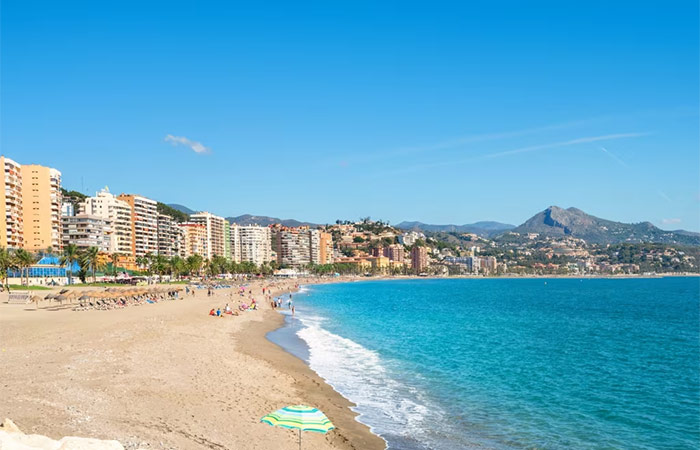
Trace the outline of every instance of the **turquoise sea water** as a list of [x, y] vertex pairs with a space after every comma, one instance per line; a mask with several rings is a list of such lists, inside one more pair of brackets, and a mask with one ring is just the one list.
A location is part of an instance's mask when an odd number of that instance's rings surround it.
[[315, 371], [356, 404], [360, 419], [386, 440], [391, 449], [528, 448], [692, 449], [700, 447], [700, 281], [696, 278], [668, 278], [664, 279], [474, 279], [375, 281], [312, 286], [295, 296], [297, 315], [275, 340], [292, 349], [299, 337], [309, 347], [301, 353]]

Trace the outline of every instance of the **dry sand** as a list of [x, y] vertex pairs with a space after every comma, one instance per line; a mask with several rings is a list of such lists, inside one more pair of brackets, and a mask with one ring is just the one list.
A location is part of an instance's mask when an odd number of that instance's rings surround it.
[[[265, 339], [265, 334], [283, 323], [282, 316], [271, 309], [261, 293], [262, 283], [255, 282], [253, 294], [263, 308], [223, 318], [214, 318], [207, 315], [211, 308], [230, 303], [234, 306], [242, 299], [231, 289], [216, 290], [214, 297], [207, 297], [206, 290], [197, 290], [195, 297], [109, 311], [75, 311], [54, 306], [0, 305], [0, 418], [9, 417], [25, 432], [43, 434], [55, 438], [67, 435], [119, 440], [126, 448], [205, 449], [297, 449], [297, 436], [295, 432], [260, 423], [260, 417], [283, 406], [300, 403], [315, 406], [325, 412], [338, 428], [325, 435], [307, 432], [303, 435], [304, 449], [384, 449], [385, 443], [357, 421], [348, 401], [338, 394], [302, 362]], [[274, 286], [273, 295], [293, 289], [294, 281]]]

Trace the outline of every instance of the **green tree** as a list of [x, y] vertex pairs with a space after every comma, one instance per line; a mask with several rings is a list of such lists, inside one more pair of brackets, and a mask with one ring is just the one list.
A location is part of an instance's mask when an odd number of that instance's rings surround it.
[[98, 247], [93, 246], [83, 251], [79, 259], [81, 268], [87, 273], [92, 273], [93, 282], [96, 282], [96, 271], [100, 265], [99, 251]]
[[72, 268], [74, 263], [78, 262], [79, 258], [79, 251], [78, 247], [74, 244], [69, 244], [64, 247], [63, 252], [59, 260], [60, 266], [67, 266], [68, 284], [72, 284]]
[[186, 271], [186, 266], [185, 262], [182, 258], [178, 256], [174, 256], [168, 261], [171, 276], [178, 280], [182, 273]]
[[117, 273], [117, 267], [121, 254], [116, 252], [111, 255], [110, 254], [111, 265], [112, 263], [113, 274], [116, 281]]
[[12, 259], [12, 254], [8, 250], [4, 248], [0, 248], [0, 284], [9, 288], [8, 277], [8, 271], [14, 267], [14, 263]]
[[201, 255], [194, 254], [186, 258], [186, 268], [187, 272], [191, 275], [195, 274], [199, 274], [202, 267], [204, 261]]
[[23, 249], [17, 249], [14, 254], [15, 264], [20, 270], [20, 279], [24, 276], [26, 277], [26, 284], [23, 279], [22, 284], [29, 285], [29, 269], [35, 262], [33, 254]]

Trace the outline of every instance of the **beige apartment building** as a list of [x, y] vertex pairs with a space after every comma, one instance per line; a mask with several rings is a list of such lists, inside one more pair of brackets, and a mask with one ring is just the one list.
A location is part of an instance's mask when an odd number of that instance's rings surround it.
[[333, 264], [333, 241], [331, 233], [324, 232], [320, 231], [319, 234], [319, 264]]
[[405, 258], [405, 253], [404, 246], [400, 244], [392, 244], [383, 249], [383, 256], [387, 257], [392, 261], [403, 263]]
[[132, 212], [130, 204], [124, 201], [120, 200], [105, 187], [93, 197], [87, 197], [80, 206], [80, 213], [101, 217], [106, 223], [104, 230], [109, 240], [109, 253], [118, 253], [125, 256], [134, 256], [132, 249]]
[[4, 207], [5, 214], [0, 215], [0, 247], [5, 248], [21, 248], [23, 244], [23, 228], [22, 223], [23, 219], [22, 196], [22, 182], [21, 165], [10, 159], [0, 155], [0, 164], [3, 169], [2, 184], [2, 189], [0, 189], [0, 202]]
[[57, 251], [62, 248], [61, 231], [61, 172], [52, 168], [36, 165], [21, 165], [22, 186], [23, 234], [23, 248], [32, 251], [44, 250], [50, 247]]
[[411, 261], [413, 270], [416, 274], [420, 274], [428, 265], [428, 252], [427, 247], [419, 246], [414, 246], [411, 252]]
[[225, 233], [225, 219], [207, 212], [199, 212], [190, 216], [190, 221], [197, 224], [204, 225], [206, 229], [207, 241], [207, 251], [206, 255], [201, 255], [210, 260], [215, 255], [226, 257]]
[[133, 257], [142, 257], [149, 253], [155, 255], [158, 249], [158, 244], [157, 231], [158, 221], [157, 202], [139, 195], [129, 194], [121, 194], [117, 198], [127, 203], [131, 210], [131, 248]]
[[208, 253], [207, 246], [207, 230], [205, 225], [189, 222], [177, 224], [177, 227], [182, 230], [183, 240], [182, 246], [180, 252], [180, 256], [186, 258], [195, 255], [199, 255], [205, 258]]

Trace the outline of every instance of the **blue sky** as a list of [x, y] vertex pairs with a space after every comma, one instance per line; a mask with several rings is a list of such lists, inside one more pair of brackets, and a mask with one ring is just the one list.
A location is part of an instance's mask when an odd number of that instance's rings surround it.
[[48, 2], [3, 0], [1, 21], [1, 152], [19, 162], [49, 165], [62, 171], [65, 187], [92, 193], [107, 184], [113, 192], [130, 192], [227, 216], [247, 213], [322, 222], [369, 216], [391, 221], [416, 220], [432, 223], [467, 223], [487, 219], [518, 224], [549, 205], [575, 206], [599, 217], [627, 222], [650, 221], [663, 228], [700, 231], [698, 8], [697, 1], [651, 2], [245, 2]]

